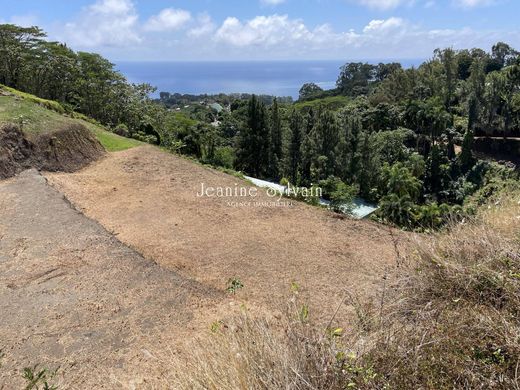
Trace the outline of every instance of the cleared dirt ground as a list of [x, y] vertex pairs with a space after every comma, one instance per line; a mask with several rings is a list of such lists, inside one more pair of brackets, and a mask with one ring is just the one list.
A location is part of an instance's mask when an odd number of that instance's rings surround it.
[[[49, 181], [86, 215], [98, 221], [122, 241], [166, 269], [173, 270], [206, 286], [224, 291], [229, 278], [238, 277], [245, 286], [237, 295], [248, 307], [278, 310], [289, 292], [292, 281], [301, 286], [303, 295], [314, 310], [315, 317], [326, 322], [344, 295], [346, 289], [363, 294], [377, 294], [386, 267], [394, 267], [396, 260], [396, 253], [388, 228], [366, 221], [342, 220], [332, 213], [295, 201], [291, 206], [271, 207], [254, 203], [274, 202], [263, 190], [258, 190], [258, 196], [246, 198], [197, 197], [203, 182], [205, 187], [250, 187], [245, 181], [202, 166], [180, 157], [165, 153], [154, 147], [140, 147], [111, 155], [75, 174], [47, 174]], [[238, 206], [232, 202], [252, 203]]]
[[222, 298], [218, 292], [150, 262], [117, 240], [98, 224], [79, 213], [35, 171], [26, 171], [19, 177], [0, 183], [0, 348], [5, 356], [0, 361], [0, 389], [24, 389], [21, 370], [36, 364], [53, 369], [60, 366], [57, 382], [61, 384], [60, 389], [116, 388], [122, 383], [126, 389], [134, 385], [143, 386], [143, 378], [148, 378], [148, 383], [161, 383], [163, 368], [152, 353], [166, 350], [195, 330], [189, 327], [200, 305], [211, 306], [214, 301]]
[[[370, 222], [341, 219], [331, 213], [297, 202], [276, 207], [254, 202], [274, 202], [262, 189], [255, 198], [197, 197], [201, 186], [253, 188], [246, 182], [152, 147], [146, 146], [110, 154], [79, 172], [44, 174], [31, 171], [0, 183], [0, 348], [4, 353], [0, 370], [0, 389], [19, 388], [23, 382], [20, 373], [23, 368], [35, 364], [52, 368], [60, 366], [62, 388], [165, 388], [171, 354], [186, 353], [182, 343], [197, 335], [208, 333], [212, 323], [247, 308], [252, 314], [277, 318], [285, 309], [293, 281], [301, 287], [300, 298], [309, 304], [311, 318], [320, 325], [327, 322], [348, 291], [362, 297], [379, 296], [385, 271], [396, 264], [395, 240], [391, 237], [389, 229]], [[228, 278], [238, 277], [245, 286], [233, 296], [226, 292]], [[354, 321], [351, 308], [344, 304], [337, 316], [337, 322]], [[394, 230], [393, 235], [400, 244], [406, 238]], [[251, 203], [238, 206], [232, 202]]]

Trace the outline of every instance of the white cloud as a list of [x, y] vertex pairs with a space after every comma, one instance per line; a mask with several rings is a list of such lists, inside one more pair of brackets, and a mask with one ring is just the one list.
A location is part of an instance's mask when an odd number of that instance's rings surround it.
[[303, 21], [296, 19], [291, 19], [286, 15], [275, 15], [266, 16], [258, 16], [244, 23], [234, 17], [228, 17], [217, 31], [215, 38], [217, 41], [241, 47], [242, 46], [256, 45], [271, 46], [285, 42], [289, 44], [296, 41], [307, 40], [312, 39], [312, 32], [308, 30]]
[[167, 8], [162, 10], [159, 14], [153, 16], [148, 20], [144, 26], [145, 31], [168, 31], [177, 30], [181, 28], [187, 24], [191, 19], [191, 15], [188, 11], [180, 9]]
[[216, 28], [210, 15], [205, 13], [198, 16], [197, 21], [197, 26], [192, 28], [188, 31], [188, 36], [193, 37], [199, 37], [207, 35], [213, 33]]
[[83, 9], [79, 16], [75, 21], [67, 23], [64, 28], [65, 37], [61, 38], [74, 45], [80, 47], [122, 47], [141, 42], [141, 38], [138, 32], [138, 16], [133, 3], [131, 0], [98, 0], [93, 4]]
[[472, 8], [481, 6], [485, 6], [493, 4], [494, 0], [454, 0], [455, 4], [461, 7], [468, 8]]
[[[133, 0], [92, 0], [93, 4], [84, 8], [74, 20], [64, 25], [55, 25], [50, 39], [65, 41], [75, 49], [96, 51], [113, 59], [145, 59], [180, 60], [215, 59], [219, 60], [278, 59], [329, 59], [348, 58], [352, 59], [423, 58], [430, 56], [433, 50], [438, 47], [470, 48], [475, 47], [488, 48], [497, 41], [515, 42], [520, 41], [519, 30], [475, 30], [466, 28], [452, 29], [428, 29], [399, 17], [379, 18], [367, 21], [364, 27], [354, 30], [347, 27], [335, 30], [330, 24], [310, 25], [300, 19], [278, 14], [261, 15], [246, 20], [230, 16], [219, 24], [206, 12], [194, 18], [188, 11], [170, 8], [165, 9], [141, 23]], [[348, 0], [369, 6], [381, 8], [412, 4], [412, 0]], [[487, 0], [450, 0], [475, 6], [485, 4]], [[441, 2], [433, 0], [415, 0], [415, 4], [432, 6]], [[31, 18], [19, 18], [20, 22], [30, 23]], [[154, 34], [160, 30], [163, 34]]]
[[405, 25], [403, 19], [394, 17], [384, 20], [372, 20], [364, 27], [363, 32], [367, 34], [377, 34], [381, 33], [386, 34], [392, 31], [396, 31]]
[[234, 17], [228, 17], [215, 33], [213, 41], [217, 48], [215, 52], [230, 59], [237, 58], [265, 58], [278, 59], [301, 58], [333, 58], [368, 59], [399, 58], [425, 58], [431, 55], [434, 49], [440, 47], [454, 47], [455, 49], [477, 47], [488, 48], [495, 42], [501, 40], [509, 41], [518, 40], [519, 35], [518, 31], [503, 32], [499, 31], [477, 31], [469, 28], [453, 29], [427, 29], [401, 18], [393, 17], [369, 21], [360, 31], [350, 30], [336, 31], [328, 24], [310, 28], [301, 19], [292, 19], [285, 15], [276, 15], [260, 16], [244, 21]]

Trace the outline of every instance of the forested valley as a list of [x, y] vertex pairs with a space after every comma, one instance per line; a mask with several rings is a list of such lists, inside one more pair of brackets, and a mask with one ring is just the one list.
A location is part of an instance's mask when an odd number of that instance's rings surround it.
[[37, 27], [27, 28], [4, 24], [0, 26], [0, 84], [60, 103], [54, 108], [67, 114], [79, 113], [93, 119], [117, 134], [160, 145], [172, 151], [195, 157], [204, 163], [235, 170], [259, 178], [306, 187], [320, 186], [333, 204], [339, 204], [357, 196], [380, 205], [378, 218], [408, 229], [435, 229], [452, 219], [462, 218], [473, 210], [480, 198], [488, 197], [498, 188], [516, 183], [516, 172], [510, 167], [479, 160], [473, 150], [475, 138], [490, 136], [512, 139], [520, 136], [520, 52], [500, 41], [488, 52], [477, 48], [469, 50], [437, 49], [431, 58], [419, 66], [405, 69], [398, 63], [379, 64], [347, 63], [340, 69], [335, 89], [325, 90], [315, 83], [303, 84], [298, 100], [241, 94], [231, 95], [196, 96], [162, 93], [154, 98], [155, 89], [150, 84], [130, 84], [111, 62], [97, 54], [73, 51], [64, 44], [48, 41], [44, 32]]

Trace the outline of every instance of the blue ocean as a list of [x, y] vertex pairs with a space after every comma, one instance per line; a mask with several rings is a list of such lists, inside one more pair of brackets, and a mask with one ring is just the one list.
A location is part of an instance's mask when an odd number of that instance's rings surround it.
[[[117, 62], [116, 67], [132, 83], [148, 83], [158, 88], [158, 92], [182, 93], [191, 94], [246, 93], [264, 94], [297, 98], [300, 87], [307, 82], [313, 82], [325, 89], [333, 88], [340, 72], [340, 67], [348, 61], [257, 61], [253, 62]], [[423, 60], [399, 61], [405, 66], [419, 65]], [[374, 64], [380, 61], [369, 61]]]

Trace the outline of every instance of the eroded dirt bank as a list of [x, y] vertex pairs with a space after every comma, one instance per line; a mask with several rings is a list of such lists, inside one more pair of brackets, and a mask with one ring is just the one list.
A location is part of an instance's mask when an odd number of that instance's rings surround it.
[[51, 132], [42, 132], [42, 134], [24, 134], [17, 126], [10, 124], [1, 124], [0, 129], [0, 179], [9, 178], [26, 169], [33, 168], [49, 171], [57, 171], [72, 172], [83, 167], [104, 155], [104, 150], [102, 146], [88, 129], [81, 125], [73, 125]]

